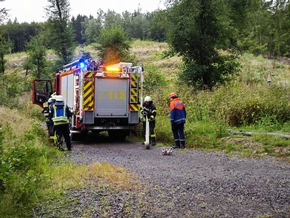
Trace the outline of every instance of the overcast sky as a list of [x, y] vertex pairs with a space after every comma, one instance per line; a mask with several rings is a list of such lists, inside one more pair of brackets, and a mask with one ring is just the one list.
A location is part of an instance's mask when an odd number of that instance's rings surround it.
[[[151, 12], [158, 9], [163, 9], [165, 8], [164, 4], [165, 0], [69, 0], [71, 9], [70, 12], [71, 16], [84, 15], [91, 15], [95, 17], [99, 8], [106, 12], [108, 9], [113, 10], [118, 13], [120, 13], [126, 10], [130, 12], [133, 12], [139, 8], [142, 8], [141, 13]], [[19, 23], [26, 22], [30, 23], [34, 21], [37, 22], [42, 22], [46, 20], [44, 9], [48, 4], [48, 0], [5, 0], [4, 2], [0, 2], [0, 8], [4, 8], [8, 9], [9, 18], [13, 21], [16, 17]]]

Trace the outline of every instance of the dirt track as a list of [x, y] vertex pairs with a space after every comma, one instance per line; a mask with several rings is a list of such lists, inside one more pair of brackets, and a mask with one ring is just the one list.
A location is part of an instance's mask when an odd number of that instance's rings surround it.
[[[161, 152], [162, 147], [157, 147], [147, 150], [138, 142], [115, 143], [106, 141], [96, 143], [74, 144], [73, 152], [66, 154], [70, 161], [87, 164], [104, 161], [124, 167], [136, 175], [143, 188], [142, 192], [114, 191], [106, 189], [103, 185], [101, 190], [77, 190], [71, 193], [73, 199], [79, 202], [75, 208], [68, 213], [63, 215], [68, 217], [73, 216], [81, 216], [80, 211], [89, 211], [89, 217], [290, 217], [290, 165], [286, 163], [281, 163], [269, 158], [258, 159], [250, 158], [229, 157], [223, 154], [218, 154], [211, 152], [205, 152], [193, 150], [174, 150], [173, 156], [164, 156]], [[99, 185], [96, 189], [100, 189]]]

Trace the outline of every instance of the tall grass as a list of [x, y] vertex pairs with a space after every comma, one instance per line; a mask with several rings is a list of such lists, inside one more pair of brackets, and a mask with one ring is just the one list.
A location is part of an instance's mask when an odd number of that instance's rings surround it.
[[[185, 126], [187, 147], [209, 149], [222, 149], [230, 152], [237, 151], [236, 146], [239, 147], [238, 143], [234, 147], [229, 140], [228, 148], [224, 138], [229, 137], [233, 137], [228, 130], [232, 128], [237, 129], [257, 130], [262, 132], [275, 131], [289, 131], [290, 110], [289, 97], [289, 87], [282, 81], [287, 81], [290, 77], [289, 66], [285, 65], [261, 58], [262, 57], [255, 58], [251, 55], [245, 54], [240, 59], [242, 68], [240, 74], [233, 78], [226, 84], [222, 86], [216, 86], [214, 90], [206, 90], [198, 91], [191, 87], [185, 87], [178, 79], [179, 71], [163, 71], [159, 69], [144, 75], [146, 79], [148, 76], [147, 87], [155, 87], [146, 89], [145, 92], [151, 95], [157, 107], [158, 115], [156, 127], [156, 136], [160, 144], [165, 145], [173, 145], [173, 140], [169, 118], [169, 93], [173, 91], [178, 93], [181, 100], [185, 103], [187, 112], [187, 122]], [[267, 82], [267, 78], [270, 72], [273, 79], [270, 84]], [[155, 84], [165, 84], [160, 86], [154, 86], [149, 82], [152, 77]], [[274, 152], [276, 146], [274, 142], [268, 136]], [[252, 140], [254, 145], [258, 139], [253, 136]], [[285, 144], [289, 143], [287, 139], [281, 139]], [[152, 69], [150, 63], [148, 68]], [[165, 79], [166, 83], [162, 83]], [[289, 147], [287, 151], [289, 154]]]
[[66, 204], [70, 199], [65, 197], [65, 190], [72, 189], [80, 189], [93, 184], [97, 181], [103, 181], [113, 188], [128, 189], [133, 187], [131, 181], [135, 181], [130, 173], [123, 168], [111, 165], [107, 163], [95, 163], [89, 166], [83, 165], [77, 165], [64, 160], [63, 154], [48, 142], [41, 112], [41, 108], [31, 104], [31, 94], [23, 94], [17, 101], [17, 106], [12, 109], [5, 107], [0, 107], [0, 213], [3, 218], [11, 217], [15, 218], [30, 217], [47, 212], [47, 207], [46, 202], [56, 202]]

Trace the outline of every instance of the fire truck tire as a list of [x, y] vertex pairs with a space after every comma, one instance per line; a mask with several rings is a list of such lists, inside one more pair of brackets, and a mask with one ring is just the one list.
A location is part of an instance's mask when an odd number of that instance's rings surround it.
[[82, 138], [84, 138], [82, 133], [71, 133], [71, 141], [80, 141], [84, 139]]

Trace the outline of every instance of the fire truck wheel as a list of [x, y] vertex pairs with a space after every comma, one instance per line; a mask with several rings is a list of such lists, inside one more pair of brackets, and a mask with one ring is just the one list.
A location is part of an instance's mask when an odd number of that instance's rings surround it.
[[80, 141], [84, 139], [82, 138], [84, 138], [82, 133], [71, 133], [71, 141]]

